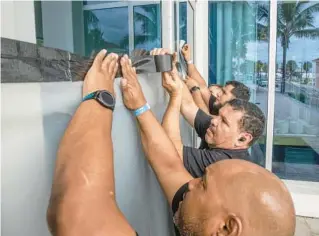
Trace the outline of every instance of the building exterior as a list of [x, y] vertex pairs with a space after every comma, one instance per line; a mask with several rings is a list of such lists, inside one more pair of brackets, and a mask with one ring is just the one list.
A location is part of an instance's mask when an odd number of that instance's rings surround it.
[[314, 60], [313, 60], [315, 68], [315, 84], [316, 88], [318, 88], [319, 90], [319, 58], [318, 58]]
[[[1, 1], [1, 37], [14, 39], [69, 51], [84, 56], [89, 56], [93, 51], [103, 48], [119, 53], [127, 53], [137, 48], [151, 49], [155, 47], [164, 47], [176, 50], [178, 40], [185, 40], [192, 45], [194, 62], [207, 83], [217, 83], [222, 85], [229, 80], [238, 80], [250, 87], [252, 93], [251, 101], [259, 105], [267, 117], [267, 128], [263, 136], [250, 150], [255, 162], [273, 172], [283, 179], [291, 192], [298, 216], [319, 217], [319, 102], [319, 96], [316, 92], [319, 84], [319, 59], [315, 59], [316, 67], [316, 88], [291, 79], [298, 76], [298, 72], [303, 71], [303, 62], [318, 58], [319, 54], [313, 50], [319, 43], [318, 39], [299, 38], [292, 36], [287, 53], [286, 77], [282, 78], [283, 49], [275, 40], [281, 37], [277, 22], [277, 11], [282, 6], [276, 1], [263, 2], [255, 1], [144, 1], [140, 2], [130, 1], [11, 1]], [[27, 75], [25, 81], [13, 81], [1, 84], [2, 96], [2, 204], [3, 233], [10, 236], [27, 235], [49, 235], [44, 218], [50, 190], [56, 149], [60, 138], [67, 123], [79, 102], [81, 82], [46, 80], [30, 83]], [[117, 104], [114, 122], [113, 137], [115, 148], [115, 166], [117, 197], [120, 208], [133, 226], [142, 235], [172, 235], [172, 229], [168, 207], [160, 188], [153, 173], [146, 162], [138, 140], [134, 123], [119, 98]], [[158, 118], [162, 117], [167, 100], [160, 84], [160, 76], [143, 76], [139, 77], [149, 102]], [[187, 124], [183, 121], [182, 130], [183, 142], [196, 147], [198, 141]], [[261, 8], [267, 13], [263, 19], [257, 16]], [[313, 11], [314, 22], [319, 22], [319, 12]], [[127, 191], [137, 193], [131, 197], [127, 197]], [[1, 48], [3, 53], [11, 48]], [[23, 99], [18, 99], [19, 95], [23, 95]], [[292, 0], [288, 4], [296, 4]]]

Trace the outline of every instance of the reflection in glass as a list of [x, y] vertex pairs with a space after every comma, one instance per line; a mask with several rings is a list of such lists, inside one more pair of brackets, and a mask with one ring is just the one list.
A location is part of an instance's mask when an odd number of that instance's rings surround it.
[[[268, 82], [268, 30], [264, 30], [261, 35], [259, 31], [260, 15], [261, 8], [269, 10], [269, 2], [249, 1], [239, 1], [229, 2], [224, 2], [209, 2], [209, 84], [215, 84], [224, 85], [227, 81], [234, 80], [240, 81], [250, 88], [251, 92], [251, 97], [250, 101], [259, 105], [259, 106], [267, 117], [267, 106], [268, 94], [267, 90]], [[250, 150], [253, 161], [258, 164], [264, 166], [265, 164], [265, 135], [254, 144]]]
[[187, 42], [187, 2], [180, 2], [179, 5], [179, 39]]
[[85, 35], [86, 55], [91, 55], [92, 51], [98, 51], [104, 48], [110, 52], [123, 53], [128, 53], [129, 46], [128, 41], [128, 11], [127, 7], [123, 7], [119, 8], [114, 8], [94, 10], [84, 10], [85, 31]]
[[160, 4], [153, 4], [149, 5], [138, 6], [134, 7], [134, 48], [142, 48], [148, 50], [155, 48], [160, 48], [162, 44], [161, 41], [161, 19]]
[[97, 1], [89, 0], [85, 0], [84, 2], [83, 0], [83, 5], [92, 5], [104, 3], [121, 2], [120, 0], [118, 1]]
[[[276, 84], [277, 90], [275, 100], [275, 114], [273, 164], [273, 171], [282, 178], [296, 180], [319, 181], [319, 76], [319, 16], [318, 1], [303, 2], [297, 1], [292, 1], [288, 2], [278, 2], [277, 37], [277, 55]], [[264, 11], [262, 17], [267, 19], [269, 15], [268, 11]], [[269, 25], [265, 24], [265, 28]]]

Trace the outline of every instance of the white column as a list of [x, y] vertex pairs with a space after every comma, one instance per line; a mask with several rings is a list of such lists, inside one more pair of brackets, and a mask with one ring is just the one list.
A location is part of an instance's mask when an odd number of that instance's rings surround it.
[[208, 1], [198, 1], [196, 2], [195, 13], [195, 21], [194, 44], [194, 59], [196, 66], [196, 67], [201, 74], [204, 79], [208, 82], [208, 58], [209, 60], [208, 53]]
[[36, 43], [35, 25], [34, 8], [34, 1], [16, 1], [10, 0], [12, 1], [1, 1], [1, 37], [13, 39], [32, 43]]

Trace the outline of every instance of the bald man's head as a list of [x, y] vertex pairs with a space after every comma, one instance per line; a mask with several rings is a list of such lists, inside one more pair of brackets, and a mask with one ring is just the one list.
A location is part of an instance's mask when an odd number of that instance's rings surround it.
[[220, 235], [249, 236], [253, 235], [264, 236], [274, 235], [279, 236], [293, 236], [295, 227], [295, 212], [291, 197], [287, 189], [280, 179], [273, 174], [261, 167], [249, 162], [241, 160], [225, 160], [213, 164], [206, 168], [206, 174], [201, 178], [192, 180], [189, 184], [189, 189], [174, 218], [177, 225], [182, 235]]

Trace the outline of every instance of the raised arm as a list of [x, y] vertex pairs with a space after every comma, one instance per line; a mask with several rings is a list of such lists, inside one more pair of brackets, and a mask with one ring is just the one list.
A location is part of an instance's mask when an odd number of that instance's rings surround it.
[[187, 62], [188, 68], [188, 76], [195, 80], [199, 85], [200, 89], [200, 92], [204, 101], [206, 105], [207, 107], [209, 103], [209, 99], [211, 95], [211, 94], [208, 88], [208, 86], [206, 82], [201, 75], [194, 64], [193, 63], [191, 59], [191, 50], [190, 45], [186, 44], [185, 44], [182, 49], [182, 53], [186, 62]]
[[[176, 191], [184, 184], [192, 179], [190, 175], [185, 169], [176, 149], [160, 124], [155, 117], [151, 110], [148, 110], [137, 117], [137, 119], [139, 124], [143, 147], [145, 154], [159, 181], [164, 191], [168, 201], [171, 204]], [[128, 109], [135, 110], [142, 107], [147, 103], [136, 75], [135, 69], [132, 68], [127, 56], [121, 58], [121, 62], [123, 77], [121, 84], [124, 104]]]
[[[115, 195], [113, 161], [113, 152], [111, 135], [112, 121], [112, 111], [104, 107], [94, 100], [89, 100], [81, 103], [67, 128], [60, 144], [57, 157], [51, 196], [47, 214], [48, 225], [52, 234], [60, 236], [115, 235], [135, 235], [135, 232], [126, 220], [118, 208], [115, 199]], [[113, 80], [118, 67], [117, 59], [117, 55], [111, 54], [106, 57], [106, 50], [102, 50], [96, 57], [92, 66], [88, 72], [84, 81], [83, 92], [83, 96], [98, 90], [106, 90], [114, 95]]]
[[182, 94], [183, 84], [176, 71], [174, 69], [171, 73], [167, 72], [163, 73], [162, 80], [163, 78], [163, 86], [169, 94], [170, 97], [168, 106], [162, 120], [162, 126], [166, 133], [173, 143], [179, 154], [182, 161], [183, 159], [183, 146], [180, 131], [180, 125], [179, 118], [182, 99]]
[[207, 106], [202, 96], [201, 89], [199, 86], [199, 85], [196, 80], [192, 79], [191, 77], [187, 77], [187, 81], [186, 79], [185, 82], [192, 96], [194, 101], [198, 107], [206, 113], [209, 114], [209, 113], [208, 104]]
[[188, 89], [186, 83], [184, 87], [183, 85], [182, 96], [181, 113], [183, 116], [192, 127], [194, 127], [194, 123], [196, 115], [199, 109], [197, 105], [196, 105], [190, 92]]

